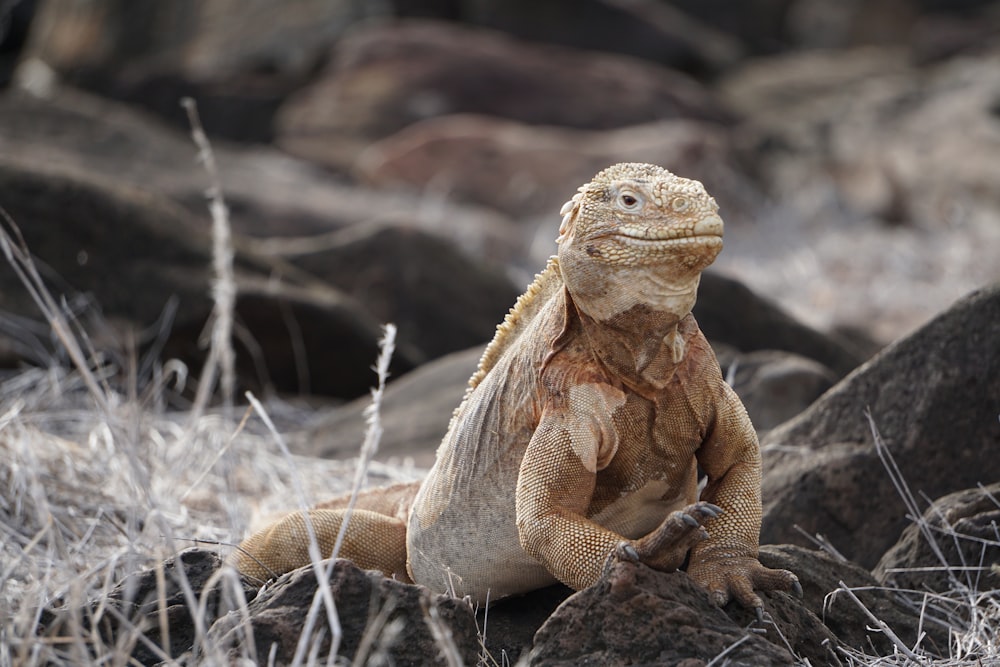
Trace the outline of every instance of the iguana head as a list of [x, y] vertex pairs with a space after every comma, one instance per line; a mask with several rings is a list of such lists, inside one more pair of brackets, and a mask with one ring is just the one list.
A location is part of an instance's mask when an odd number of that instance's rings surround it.
[[577, 307], [597, 320], [608, 320], [641, 304], [650, 310], [668, 312], [683, 318], [693, 305], [701, 271], [713, 262], [722, 247], [723, 224], [715, 201], [698, 181], [682, 178], [658, 166], [638, 163], [621, 163], [601, 171], [563, 206], [558, 247], [559, 264], [564, 282]]

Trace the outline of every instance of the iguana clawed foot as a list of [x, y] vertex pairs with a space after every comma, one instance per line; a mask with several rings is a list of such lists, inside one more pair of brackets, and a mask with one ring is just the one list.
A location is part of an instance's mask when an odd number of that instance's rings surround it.
[[[689, 576], [709, 591], [712, 602], [721, 607], [734, 598], [744, 607], [754, 609], [759, 623], [763, 623], [763, 603], [755, 591], [770, 590], [784, 590], [793, 592], [797, 597], [802, 597], [802, 589], [797, 577], [789, 571], [766, 568], [754, 557], [728, 556], [730, 557], [693, 559], [688, 568]], [[717, 506], [706, 502], [698, 502], [669, 515], [656, 530], [637, 540], [621, 541], [615, 550], [614, 559], [636, 563], [640, 562], [661, 571], [673, 571], [679, 568], [691, 548], [709, 536], [703, 523], [722, 514], [723, 510]]]
[[757, 612], [758, 620], [762, 619], [763, 602], [755, 591], [783, 590], [792, 592], [798, 596], [802, 597], [802, 589], [797, 577], [788, 570], [771, 569], [764, 566], [754, 557], [731, 556], [731, 557], [693, 559], [687, 570], [690, 577], [709, 591], [711, 600], [718, 606], [722, 606], [734, 599], [747, 609], [752, 608]]
[[677, 570], [683, 563], [689, 549], [709, 535], [702, 524], [706, 521], [722, 513], [722, 509], [715, 505], [705, 502], [699, 502], [688, 506], [682, 510], [673, 512], [653, 531], [642, 538], [620, 542], [617, 546], [614, 555], [614, 559], [636, 563], [640, 562], [655, 569], [668, 572]]

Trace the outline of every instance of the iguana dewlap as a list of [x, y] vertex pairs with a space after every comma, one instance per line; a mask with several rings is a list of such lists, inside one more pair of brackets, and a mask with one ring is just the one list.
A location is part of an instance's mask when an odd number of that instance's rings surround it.
[[[719, 604], [733, 597], [749, 607], [762, 604], [753, 590], [797, 587], [793, 573], [763, 568], [756, 559], [761, 516], [759, 448], [755, 432], [739, 399], [723, 380], [717, 360], [691, 314], [701, 273], [721, 251], [723, 226], [715, 201], [700, 184], [648, 164], [618, 164], [599, 173], [563, 207], [557, 254], [518, 301], [487, 348], [424, 482], [366, 492], [355, 511], [340, 555], [371, 569], [484, 602], [561, 581], [578, 590], [596, 582], [611, 557], [632, 558], [664, 571], [678, 568], [690, 549], [689, 574], [708, 589]], [[301, 513], [296, 513], [246, 540], [233, 560], [241, 572], [263, 579], [308, 563], [307, 534]], [[329, 553], [342, 520], [344, 501], [335, 501], [310, 512], [323, 553]], [[707, 478], [698, 504], [698, 466]]]

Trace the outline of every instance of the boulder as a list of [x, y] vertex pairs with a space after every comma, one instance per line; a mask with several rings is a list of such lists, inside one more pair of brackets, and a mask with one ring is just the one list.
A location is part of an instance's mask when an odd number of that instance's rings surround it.
[[1000, 519], [1000, 482], [955, 492], [934, 501], [921, 517], [906, 528], [896, 543], [882, 556], [872, 574], [885, 585], [905, 589], [946, 593], [958, 590], [979, 591], [998, 588], [998, 572], [989, 569], [1000, 562], [1000, 539], [997, 529]]
[[[607, 577], [586, 590], [574, 594], [558, 607], [536, 634], [528, 664], [550, 665], [571, 664], [704, 664], [738, 643], [726, 657], [733, 665], [800, 664], [837, 664], [840, 647], [867, 655], [892, 655], [896, 647], [880, 630], [873, 629], [866, 613], [839, 587], [842, 581], [867, 609], [889, 625], [901, 641], [925, 656], [948, 655], [948, 635], [939, 628], [921, 627], [919, 613], [891, 591], [882, 589], [867, 570], [823, 553], [789, 545], [761, 546], [760, 559], [768, 567], [790, 569], [798, 575], [804, 591], [802, 600], [782, 592], [762, 592], [766, 615], [764, 625], [758, 626], [753, 612], [732, 601], [722, 610], [710, 603], [707, 594], [682, 572], [664, 573], [627, 563], [615, 563]], [[930, 631], [917, 646], [920, 633]], [[747, 629], [757, 626], [752, 634]]]
[[[760, 562], [770, 568], [788, 569], [798, 574], [804, 597], [800, 600], [778, 593], [764, 593], [765, 606], [779, 628], [787, 637], [797, 655], [810, 657], [813, 665], [831, 662], [825, 646], [815, 640], [820, 634], [801, 633], [800, 628], [809, 628], [812, 622], [810, 615], [819, 618], [840, 645], [866, 654], [874, 650], [876, 655], [891, 655], [895, 650], [893, 643], [881, 630], [873, 626], [867, 614], [841, 587], [841, 583], [857, 597], [860, 604], [882, 621], [910, 648], [918, 648], [930, 655], [949, 655], [949, 638], [946, 626], [921, 621], [921, 609], [891, 588], [884, 587], [865, 568], [822, 551], [784, 544], [760, 546]], [[751, 623], [752, 613], [731, 603], [725, 609], [737, 623]]]
[[518, 41], [494, 32], [429, 21], [402, 21], [358, 30], [338, 43], [326, 70], [311, 85], [292, 96], [282, 108], [277, 119], [277, 143], [291, 153], [336, 168], [352, 164], [358, 153], [367, 145], [421, 119], [456, 113], [483, 113], [531, 124], [544, 124], [586, 129], [606, 129], [666, 118], [685, 118], [722, 121], [729, 117], [700, 84], [678, 72], [633, 58]]
[[[127, 577], [115, 586], [103, 599], [95, 600], [88, 610], [59, 608], [54, 611], [43, 611], [37, 632], [41, 636], [55, 639], [95, 632], [105, 644], [104, 649], [114, 647], [116, 657], [127, 656], [140, 665], [160, 664], [165, 660], [180, 658], [191, 650], [215, 620], [235, 605], [232, 589], [217, 581], [209, 586], [223, 562], [216, 552], [193, 547], [162, 563], [160, 567], [139, 572]], [[242, 586], [242, 597], [251, 599], [257, 592], [247, 584], [237, 584]], [[203, 610], [196, 614], [192, 602], [203, 605]], [[92, 660], [97, 661], [98, 655], [91, 655]]]
[[[9, 160], [6, 156], [0, 160], [0, 203], [19, 226], [27, 246], [42, 264], [42, 274], [56, 296], [66, 295], [69, 303], [81, 303], [73, 295], [85, 294], [77, 316], [97, 314], [106, 321], [104, 342], [116, 351], [124, 349], [123, 336], [135, 334], [141, 351], [156, 345], [163, 358], [179, 358], [192, 368], [200, 369], [205, 353], [198, 342], [212, 309], [208, 225], [200, 225], [183, 209], [160, 196], [119, 184], [94, 174], [25, 159]], [[235, 267], [238, 295], [235, 309], [238, 371], [242, 386], [295, 392], [307, 389], [349, 399], [367, 392], [375, 379], [371, 371], [381, 334], [377, 322], [350, 296], [307, 276], [290, 277], [266, 258], [244, 252], [237, 257]], [[39, 317], [38, 309], [13, 271], [5, 264], [0, 267], [0, 309], [24, 317]], [[415, 352], [403, 346], [393, 358], [393, 372], [401, 373], [415, 366]], [[156, 331], [143, 337], [142, 330], [157, 322], [165, 311], [175, 313]], [[313, 380], [305, 385], [294, 370], [307, 363]], [[284, 273], [283, 281], [270, 277]]]
[[758, 433], [771, 429], [802, 412], [838, 380], [837, 375], [827, 367], [813, 360], [791, 353], [774, 350], [761, 350], [743, 354], [737, 354], [725, 360], [720, 358], [724, 376], [729, 381], [746, 408]]
[[936, 497], [1000, 478], [1000, 459], [991, 455], [1000, 439], [996, 408], [1000, 401], [1000, 283], [972, 293], [912, 335], [894, 343], [836, 385], [799, 416], [766, 434], [762, 442], [764, 464], [762, 541], [767, 542], [802, 542], [797, 527], [809, 534], [820, 533], [848, 558], [866, 567], [873, 567], [906, 527], [906, 509], [877, 450], [872, 430], [877, 429], [898, 469], [898, 474], [916, 497]]
[[492, 339], [495, 330], [520, 293], [499, 267], [486, 261], [474, 261], [458, 251], [452, 243], [423, 231], [402, 227], [360, 228], [316, 251], [285, 257], [290, 263], [353, 297], [378, 321], [394, 323], [398, 329], [398, 340], [417, 349], [426, 360], [475, 345], [484, 345]]
[[762, 350], [782, 350], [813, 360], [829, 368], [841, 378], [863, 362], [865, 357], [846, 341], [820, 332], [796, 320], [767, 298], [761, 297], [741, 282], [713, 271], [708, 271], [702, 275], [698, 296], [693, 312], [706, 337], [715, 343], [722, 343], [743, 352]]
[[522, 39], [559, 44], [583, 49], [615, 52], [643, 58], [689, 71], [715, 71], [729, 65], [742, 54], [742, 49], [737, 40], [667, 4], [634, 5], [609, 3], [598, 0], [579, 0], [570, 6], [555, 0], [522, 0], [458, 2], [442, 2], [438, 0], [393, 0], [392, 4], [399, 16], [460, 20], [465, 23], [502, 31]]
[[684, 119], [668, 119], [617, 129], [598, 131], [534, 125], [483, 115], [458, 114], [431, 118], [413, 124], [371, 145], [360, 156], [353, 171], [364, 181], [380, 189], [404, 188], [418, 192], [427, 192], [497, 209], [516, 219], [526, 216], [544, 216], [549, 223], [544, 229], [550, 231], [558, 217], [556, 212], [578, 187], [611, 163], [637, 161], [661, 165], [683, 176], [700, 180], [718, 201], [728, 223], [748, 223], [762, 207], [762, 196], [750, 178], [738, 169], [736, 156], [730, 146], [727, 129], [716, 123]]
[[[305, 83], [330, 46], [346, 28], [379, 12], [377, 6], [326, 0], [286, 3], [258, 0], [249, 3], [230, 0], [160, 3], [153, 0], [103, 0], [81, 3], [70, 0], [49, 0], [41, 3], [32, 26], [32, 39], [22, 55], [26, 63], [42, 62], [59, 76], [102, 94], [146, 107], [183, 128], [188, 122], [177, 101], [186, 95], [200, 99], [203, 121], [211, 135], [246, 141], [268, 141], [272, 134], [272, 118], [283, 98]], [[24, 71], [21, 79], [29, 80], [33, 72]]]
[[[684, 572], [662, 573], [640, 565], [618, 562], [593, 587], [574, 593], [564, 586], [554, 586], [500, 601], [475, 613], [466, 602], [364, 571], [345, 560], [335, 561], [329, 583], [342, 632], [336, 654], [342, 659], [360, 661], [375, 656], [402, 665], [473, 663], [482, 658], [536, 665], [585, 664], [659, 664], [702, 665], [723, 654], [732, 665], [836, 664], [834, 656], [841, 647], [859, 654], [891, 655], [895, 647], [881, 632], [873, 629], [858, 602], [890, 627], [901, 640], [925, 657], [946, 654], [948, 637], [937, 625], [921, 625], [920, 612], [906, 606], [893, 591], [880, 588], [866, 570], [819, 552], [785, 545], [761, 547], [760, 561], [769, 567], [792, 569], [799, 575], [804, 595], [801, 600], [781, 592], [764, 592], [765, 623], [758, 627], [752, 611], [733, 603], [720, 610]], [[155, 568], [127, 577], [87, 611], [66, 608], [43, 612], [38, 636], [76, 635], [81, 617], [88, 631], [91, 622], [105, 646], [123, 650], [141, 665], [186, 656], [212, 661], [246, 657], [288, 665], [294, 655], [317, 590], [317, 576], [310, 565], [286, 574], [259, 590], [230, 572], [219, 572], [222, 560], [212, 551], [191, 548]], [[320, 657], [330, 650], [329, 622], [321, 605], [307, 647]], [[191, 599], [200, 601], [205, 611], [192, 615]], [[857, 595], [858, 603], [848, 597], [841, 584]]]
[[[474, 612], [467, 603], [444, 595], [433, 595], [426, 588], [404, 584], [358, 568], [348, 561], [337, 560], [328, 585], [336, 606], [342, 634], [336, 655], [340, 658], [366, 665], [366, 660], [377, 656], [391, 664], [406, 666], [476, 664], [480, 651]], [[216, 621], [208, 633], [206, 645], [229, 650], [232, 657], [246, 655], [249, 640], [260, 663], [272, 656], [276, 664], [289, 664], [292, 660], [318, 586], [316, 574], [310, 566], [286, 574], [258, 594], [245, 610], [233, 611]], [[308, 650], [324, 661], [332, 646], [327, 613], [321, 605]]]
[[793, 665], [795, 660], [788, 651], [755, 634], [749, 634], [709, 601], [708, 594], [682, 572], [660, 573], [641, 565], [620, 562], [613, 565], [608, 575], [593, 586], [575, 594], [562, 603], [537, 632], [527, 663], [534, 666], [565, 665], [603, 665], [610, 666], [643, 664], [702, 665], [725, 653], [729, 664], [763, 667], [770, 665]]
[[[380, 417], [383, 432], [376, 457], [380, 460], [411, 458], [416, 466], [427, 469], [433, 464], [436, 451], [447, 429], [450, 416], [462, 399], [469, 380], [477, 368], [484, 345], [450, 354], [425, 364], [402, 377], [389, 382], [381, 404]], [[303, 455], [330, 458], [356, 457], [364, 440], [366, 428], [365, 411], [372, 401], [367, 396], [328, 410], [319, 411], [303, 425], [302, 430], [289, 438], [289, 445], [295, 452]]]
[[[238, 247], [257, 254], [280, 257], [315, 251], [338, 240], [337, 232], [353, 226], [377, 229], [388, 226], [405, 226], [446, 237], [471, 256], [503, 262], [511, 260], [525, 244], [524, 235], [511, 220], [490, 209], [451, 203], [438, 197], [378, 191], [337, 180], [323, 170], [265, 146], [236, 146], [209, 134]], [[169, 128], [149, 115], [68, 87], [59, 87], [44, 99], [13, 90], [0, 95], [0, 154], [12, 160], [58, 164], [170, 199], [207, 227], [208, 214], [205, 197], [210, 177], [196, 162], [196, 149], [188, 133]]]

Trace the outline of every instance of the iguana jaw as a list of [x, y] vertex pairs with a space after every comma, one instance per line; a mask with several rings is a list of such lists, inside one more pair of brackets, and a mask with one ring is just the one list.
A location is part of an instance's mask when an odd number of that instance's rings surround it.
[[705, 243], [706, 245], [721, 244], [724, 226], [721, 217], [713, 214], [700, 219], [692, 226], [635, 224], [625, 224], [620, 226], [613, 235], [623, 237], [628, 240], [643, 243], [670, 245], [682, 245], [686, 243]]
[[[712, 263], [722, 248], [723, 221], [719, 216], [712, 214], [691, 225], [664, 224], [660, 225], [622, 225], [610, 232], [589, 238], [589, 253], [594, 259], [603, 260], [610, 264], [637, 265], [650, 266], [661, 265], [663, 270], [689, 277], [692, 271], [699, 271]], [[676, 269], [669, 269], [663, 265], [673, 265]]]

